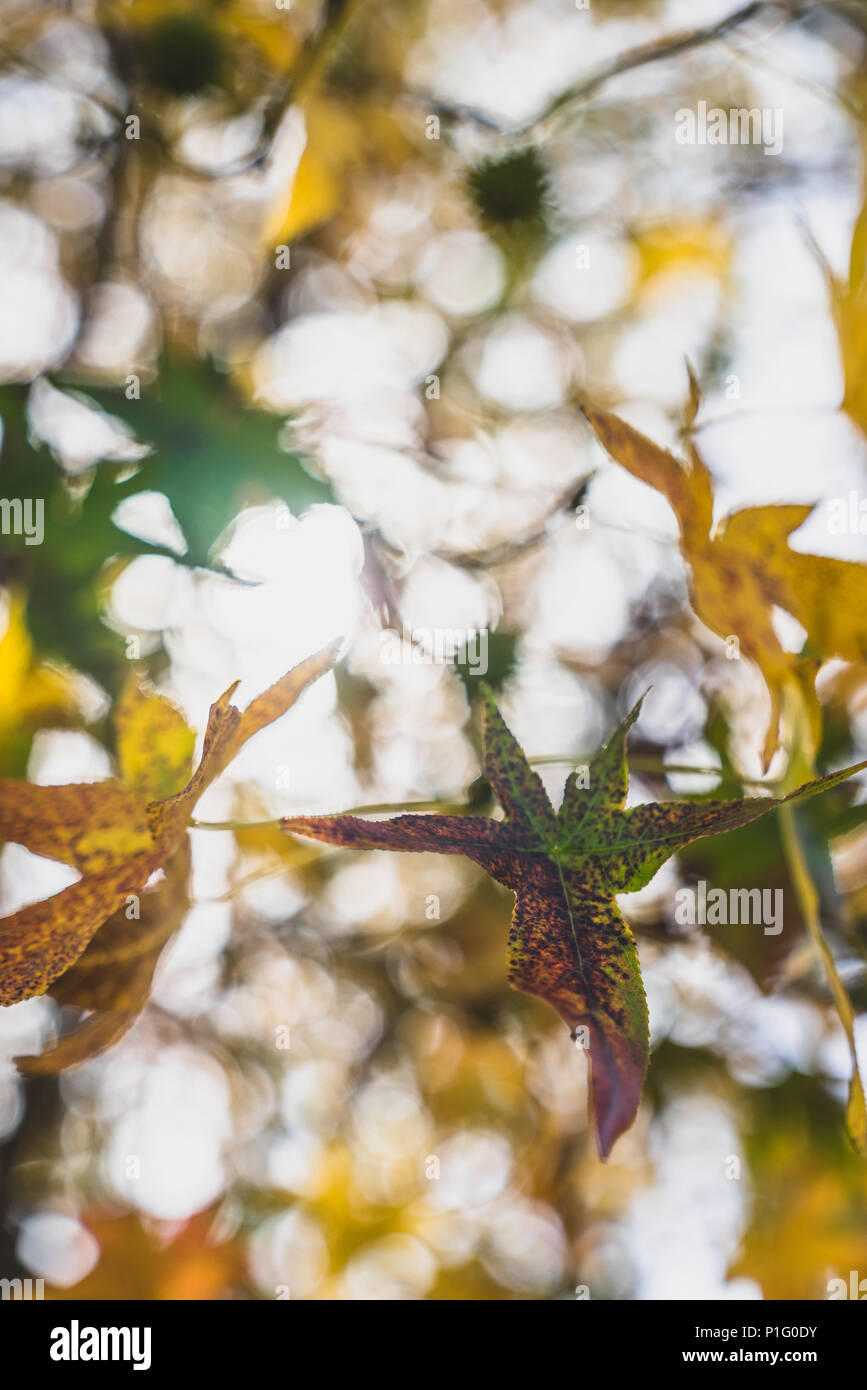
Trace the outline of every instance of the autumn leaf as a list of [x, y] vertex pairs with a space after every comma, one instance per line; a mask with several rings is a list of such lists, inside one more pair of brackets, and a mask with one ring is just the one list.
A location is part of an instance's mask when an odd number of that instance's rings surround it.
[[153, 974], [163, 947], [182, 923], [189, 905], [188, 885], [190, 862], [189, 842], [186, 836], [165, 864], [163, 878], [117, 910], [97, 931], [83, 953], [50, 988], [56, 1002], [90, 1012], [84, 1022], [38, 1056], [16, 1056], [17, 1069], [24, 1075], [55, 1074], [97, 1056], [119, 1041], [134, 1023], [150, 996]]
[[[191, 736], [178, 712], [156, 693], [130, 687], [120, 701], [118, 723], [119, 765], [126, 779], [45, 787], [24, 782], [0, 781], [0, 838], [21, 844], [33, 852], [64, 861], [83, 872], [80, 881], [47, 899], [31, 905], [0, 922], [0, 1003], [7, 1005], [49, 990], [78, 962], [77, 971], [61, 991], [66, 1001], [133, 1016], [143, 1001], [166, 926], [179, 919], [185, 887], [180, 887], [172, 860], [185, 846], [187, 828], [198, 798], [251, 736], [286, 712], [306, 687], [333, 665], [339, 644], [334, 643], [302, 662], [252, 702], [243, 714], [229, 701], [237, 682], [211, 706], [199, 766], [181, 789], [166, 795], [186, 774]], [[150, 877], [161, 868], [167, 880], [161, 904], [148, 903], [140, 921], [125, 918], [130, 898], [139, 899]], [[130, 745], [145, 735], [151, 739], [149, 762]], [[92, 955], [85, 951], [103, 924], [107, 927]], [[117, 963], [114, 988], [105, 970]]]
[[145, 806], [132, 789], [117, 779], [107, 779], [102, 782], [48, 786], [10, 780], [0, 781], [0, 839], [25, 845], [33, 853], [65, 862], [85, 873], [97, 873], [127, 861], [133, 856], [153, 849]]
[[863, 433], [867, 435], [867, 199], [857, 217], [853, 231], [847, 277], [842, 279], [834, 273], [819, 248], [813, 242], [813, 249], [826, 276], [837, 335], [844, 380], [844, 395], [840, 406]]
[[137, 676], [133, 673], [121, 695], [114, 713], [117, 740], [119, 771], [124, 782], [149, 801], [173, 795], [182, 789], [189, 779], [195, 740], [194, 732], [189, 728], [181, 713], [167, 700], [159, 697], [145, 687]]
[[841, 1276], [848, 1287], [850, 1270], [864, 1271], [867, 1258], [867, 1228], [860, 1216], [867, 1203], [867, 1168], [844, 1142], [832, 1122], [833, 1097], [821, 1079], [796, 1072], [776, 1085], [751, 1091], [744, 1114], [743, 1151], [750, 1173], [750, 1216], [727, 1277], [756, 1280], [766, 1300], [828, 1299], [830, 1279]]
[[779, 722], [786, 687], [805, 702], [814, 731], [818, 730], [821, 711], [810, 674], [815, 675], [816, 661], [783, 649], [774, 627], [774, 607], [788, 611], [807, 631], [810, 647], [819, 657], [859, 661], [867, 658], [867, 567], [859, 564], [791, 550], [788, 538], [811, 516], [812, 505], [765, 505], [741, 509], [713, 525], [713, 487], [711, 475], [693, 442], [687, 440], [685, 461], [679, 460], [613, 414], [587, 407], [583, 412], [600, 441], [615, 461], [665, 496], [678, 518], [683, 554], [690, 568], [692, 605], [704, 624], [721, 637], [737, 636], [742, 653], [754, 661], [763, 674], [771, 699], [771, 715], [762, 751], [765, 769], [779, 744]]
[[358, 98], [351, 103], [324, 98], [313, 92], [303, 102], [306, 131], [306, 144], [290, 187], [280, 192], [269, 209], [263, 228], [263, 240], [267, 246], [295, 241], [330, 219], [346, 204], [351, 191], [351, 179], [361, 174], [374, 158], [398, 168], [409, 149], [390, 110], [372, 100]]
[[269, 245], [290, 242], [299, 238], [328, 219], [339, 204], [342, 190], [339, 173], [330, 159], [308, 147], [301, 156], [290, 191], [282, 194], [269, 211], [263, 230], [263, 241]]
[[374, 822], [347, 815], [284, 819], [285, 830], [348, 848], [464, 854], [516, 895], [508, 947], [508, 976], [514, 986], [551, 1004], [576, 1036], [588, 1039], [593, 1112], [599, 1150], [603, 1158], [636, 1117], [649, 1057], [648, 1017], [635, 940], [613, 897], [643, 887], [669, 857], [694, 840], [748, 824], [789, 800], [801, 799], [833, 787], [867, 764], [863, 763], [809, 783], [782, 800], [760, 797], [728, 801], [650, 803], [627, 809], [626, 738], [640, 711], [640, 700], [589, 764], [587, 776], [571, 773], [559, 812], [555, 812], [540, 780], [502, 718], [490, 691], [485, 687], [482, 714], [483, 770], [504, 812], [503, 820], [469, 815], [402, 815]]
[[0, 638], [0, 754], [6, 771], [17, 770], [9, 765], [10, 754], [18, 751], [14, 746], [16, 742], [24, 744], [24, 758], [29, 747], [29, 737], [21, 738], [20, 725], [27, 733], [48, 723], [55, 727], [76, 722], [78, 713], [69, 670], [40, 660], [35, 652], [26, 621], [26, 597], [20, 589], [11, 589], [8, 594], [5, 630]]
[[633, 243], [637, 258], [637, 276], [639, 291], [643, 293], [663, 280], [675, 283], [688, 276], [701, 276], [723, 280], [731, 268], [732, 251], [730, 238], [724, 228], [713, 218], [687, 218], [646, 225], [636, 232]]

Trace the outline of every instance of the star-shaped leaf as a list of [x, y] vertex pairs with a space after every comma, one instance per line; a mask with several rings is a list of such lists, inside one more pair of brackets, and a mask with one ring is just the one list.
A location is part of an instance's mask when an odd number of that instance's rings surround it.
[[[505, 813], [502, 819], [465, 815], [409, 814], [373, 822], [348, 815], [285, 819], [285, 830], [349, 848], [464, 854], [516, 895], [508, 947], [508, 976], [515, 988], [540, 997], [554, 1007], [574, 1034], [587, 1041], [597, 1142], [603, 1158], [635, 1118], [649, 1058], [648, 1015], [635, 941], [613, 895], [641, 888], [670, 856], [695, 839], [743, 826], [783, 803], [766, 797], [726, 801], [650, 803], [627, 809], [626, 737], [640, 710], [640, 701], [589, 764], [588, 776], [570, 775], [559, 812], [555, 812], [541, 781], [503, 720], [490, 691], [485, 688], [482, 715], [484, 773]], [[867, 765], [863, 763], [809, 783], [782, 801], [803, 798], [831, 788]]]
[[809, 673], [815, 674], [815, 663], [783, 649], [774, 627], [774, 607], [790, 612], [804, 628], [816, 657], [857, 661], [867, 659], [867, 565], [793, 551], [788, 538], [806, 521], [813, 509], [810, 505], [766, 505], [746, 508], [729, 515], [712, 527], [713, 491], [711, 475], [695, 445], [687, 440], [685, 461], [679, 460], [613, 414], [585, 407], [584, 415], [608, 453], [634, 476], [664, 494], [678, 518], [683, 553], [691, 572], [691, 597], [696, 613], [708, 627], [722, 637], [737, 636], [742, 653], [756, 662], [764, 677], [771, 697], [771, 714], [764, 746], [765, 768], [778, 745], [782, 696], [787, 683], [795, 682], [816, 726], [821, 712]]
[[[281, 498], [297, 516], [313, 504], [335, 500], [330, 486], [312, 474], [312, 461], [290, 445], [283, 448], [280, 417], [252, 406], [230, 378], [207, 363], [167, 357], [160, 362], [159, 377], [130, 399], [124, 387], [107, 387], [77, 379], [57, 382], [58, 389], [93, 411], [95, 421], [108, 429], [120, 423], [142, 447], [143, 456], [136, 460], [105, 458], [70, 483], [49, 447], [32, 428], [26, 387], [16, 383], [0, 384], [0, 459], [5, 497], [33, 498], [44, 506], [45, 545], [28, 545], [26, 535], [3, 537], [9, 572], [31, 598], [30, 622], [37, 647], [108, 684], [114, 677], [118, 639], [96, 620], [102, 605], [101, 587], [120, 567], [139, 555], [165, 555], [179, 564], [225, 571], [213, 547], [243, 507]], [[142, 493], [163, 493], [187, 544], [184, 553], [129, 533], [120, 526], [120, 504]]]
[[[186, 903], [187, 827], [199, 797], [250, 737], [286, 712], [306, 687], [333, 665], [339, 644], [334, 642], [287, 673], [241, 712], [230, 702], [237, 682], [211, 706], [199, 766], [189, 775], [193, 736], [179, 712], [163, 697], [133, 681], [122, 696], [116, 714], [120, 777], [94, 783], [43, 786], [21, 781], [0, 781], [0, 840], [14, 841], [35, 853], [63, 861], [82, 871], [81, 879], [62, 891], [0, 921], [0, 1004], [8, 1005], [52, 989], [61, 1001], [99, 1012], [80, 1033], [62, 1041], [46, 1057], [25, 1064], [27, 1070], [54, 1070], [102, 1050], [128, 1027], [145, 1001], [159, 950], [182, 919]], [[145, 888], [157, 869], [163, 871], [163, 880]]]

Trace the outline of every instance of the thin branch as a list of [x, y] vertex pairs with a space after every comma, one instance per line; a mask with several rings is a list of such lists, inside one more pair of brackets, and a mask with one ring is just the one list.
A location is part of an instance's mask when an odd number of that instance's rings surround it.
[[783, 68], [763, 55], [751, 51], [733, 38], [726, 43], [730, 51], [747, 64], [778, 78], [782, 78], [808, 93], [832, 105], [840, 106], [854, 121], [861, 120], [861, 112], [856, 103], [848, 98], [843, 90], [832, 90], [821, 83], [800, 74], [796, 74]]
[[[396, 803], [375, 803], [352, 807], [340, 812], [341, 815], [355, 815], [382, 814], [429, 810], [438, 811], [459, 811], [468, 812], [466, 802], [435, 800]], [[227, 831], [245, 831], [253, 829], [276, 828], [281, 825], [281, 818], [254, 822], [232, 821], [213, 822], [192, 819], [189, 823], [192, 829]]]
[[[356, 816], [429, 811], [444, 813], [478, 814], [480, 809], [464, 800], [452, 798], [386, 803], [370, 803], [348, 808], [336, 814]], [[629, 764], [637, 771], [662, 775], [675, 774], [724, 777], [724, 769], [680, 764], [666, 764], [640, 754], [629, 754]], [[243, 831], [278, 827], [281, 822], [280, 818], [251, 822], [231, 820], [217, 822], [192, 819], [190, 825], [192, 829], [222, 831]], [[569, 755], [541, 755], [528, 757], [528, 761], [535, 766], [582, 766], [588, 761]], [[737, 779], [749, 786], [774, 786], [774, 782], [744, 777]]]
[[537, 128], [566, 106], [585, 101], [613, 79], [636, 69], [686, 53], [719, 39], [763, 14], [775, 9], [787, 9], [786, 20], [800, 16], [800, 7], [793, 9], [781, 5], [780, 0], [753, 0], [720, 21], [643, 45], [629, 51], [600, 68], [585, 79], [560, 93], [531, 124], [527, 133]]
[[336, 47], [351, 16], [356, 0], [326, 0], [320, 25], [304, 46], [294, 69], [280, 97], [266, 112], [263, 131], [269, 148], [273, 135], [289, 107], [302, 101], [317, 81], [330, 60]]
[[859, 1069], [855, 1038], [855, 1018], [853, 1008], [822, 928], [818, 892], [813, 882], [797, 830], [792, 805], [783, 805], [779, 810], [782, 845], [802, 916], [824, 969], [832, 997], [847, 1040], [852, 1068], [847, 1109], [847, 1125], [854, 1144], [863, 1152], [867, 1146], [867, 1105]]
[[588, 100], [613, 79], [636, 69], [683, 54], [722, 38], [738, 28], [772, 10], [783, 10], [784, 23], [802, 17], [803, 13], [815, 6], [788, 6], [781, 0], [753, 0], [717, 22], [637, 46], [598, 68], [588, 76], [559, 93], [535, 117], [524, 123], [506, 125], [496, 117], [468, 104], [450, 102], [419, 91], [405, 92], [411, 99], [426, 104], [431, 112], [450, 120], [466, 121], [506, 137], [532, 137], [549, 120], [567, 106], [576, 105]]
[[823, 7], [827, 11], [850, 24], [861, 33], [867, 35], [867, 13], [864, 8], [863, 0], [851, 0], [851, 3], [847, 3], [843, 0], [827, 0]]

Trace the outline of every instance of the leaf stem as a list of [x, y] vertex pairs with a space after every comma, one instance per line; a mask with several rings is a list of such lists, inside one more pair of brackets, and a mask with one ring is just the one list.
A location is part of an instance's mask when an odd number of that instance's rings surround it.
[[[448, 799], [436, 799], [387, 803], [370, 803], [347, 808], [338, 814], [355, 816], [423, 811], [451, 812], [472, 815], [477, 808], [467, 806], [466, 800]], [[635, 755], [628, 760], [635, 770], [650, 773], [725, 777], [724, 770], [718, 767], [704, 767], [682, 764], [665, 764], [656, 759]], [[272, 828], [280, 826], [280, 817], [250, 822], [236, 820], [218, 821], [204, 821], [192, 819], [189, 824], [192, 829], [223, 831], [239, 831]], [[528, 758], [534, 766], [554, 765], [571, 766], [581, 765], [581, 759], [570, 755], [541, 755]], [[777, 782], [741, 777], [740, 781], [748, 785], [775, 786]]]
[[[662, 762], [659, 758], [628, 753], [628, 761], [630, 768], [638, 772], [665, 775], [672, 774], [683, 775], [712, 776], [724, 781], [728, 777], [724, 768], [717, 766], [705, 766]], [[535, 766], [557, 765], [572, 766], [586, 765], [590, 760], [570, 755], [541, 755], [529, 757], [528, 761]], [[728, 779], [749, 786], [771, 787], [780, 785], [782, 779], [751, 778], [744, 774], [738, 774]]]
[[[466, 814], [472, 814], [465, 802], [457, 801], [428, 800], [399, 803], [373, 803], [348, 808], [338, 814], [346, 815], [385, 814], [394, 812], [430, 810], [448, 811], [452, 810]], [[281, 817], [266, 820], [250, 822], [232, 820], [215, 822], [192, 819], [189, 823], [192, 829], [227, 831], [238, 831], [280, 827]]]
[[846, 1116], [849, 1132], [855, 1146], [862, 1152], [867, 1151], [867, 1105], [859, 1069], [854, 1032], [855, 1017], [852, 1006], [821, 924], [819, 895], [812, 878], [798, 833], [792, 805], [782, 805], [779, 810], [781, 837], [784, 854], [802, 915], [824, 969], [837, 1012], [847, 1039], [852, 1065]]
[[[637, 771], [665, 774], [669, 773], [724, 777], [724, 770], [719, 767], [708, 767], [680, 764], [665, 764], [654, 758], [643, 758], [639, 755], [629, 755], [629, 765]], [[535, 766], [557, 765], [572, 766], [586, 765], [589, 759], [583, 760], [570, 755], [540, 755], [529, 757], [528, 761]], [[750, 779], [742, 778], [738, 780], [752, 783]], [[763, 782], [762, 785], [771, 785]]]

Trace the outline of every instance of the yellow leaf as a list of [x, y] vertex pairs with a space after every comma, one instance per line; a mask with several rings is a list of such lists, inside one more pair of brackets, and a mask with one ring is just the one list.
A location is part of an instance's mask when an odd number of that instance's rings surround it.
[[841, 406], [863, 433], [867, 434], [867, 200], [865, 200], [855, 224], [851, 246], [848, 278], [844, 281], [834, 275], [823, 259], [823, 265], [828, 281], [833, 314], [837, 332], [844, 378], [844, 396]]
[[727, 517], [711, 532], [712, 479], [694, 444], [687, 442], [685, 463], [661, 448], [612, 414], [587, 408], [585, 417], [610, 455], [636, 477], [661, 491], [671, 504], [680, 524], [682, 550], [691, 572], [691, 600], [700, 619], [721, 637], [737, 636], [743, 654], [755, 662], [764, 676], [771, 698], [772, 712], [763, 751], [765, 767], [779, 744], [779, 716], [784, 692], [791, 683], [799, 685], [815, 722], [820, 708], [812, 683], [805, 689], [803, 657], [782, 648], [774, 627], [775, 606], [792, 614], [804, 627], [817, 656], [855, 661], [867, 658], [867, 566], [793, 551], [787, 541], [813, 510], [811, 506], [763, 506], [744, 509]]
[[[830, 1279], [843, 1278], [848, 1297], [850, 1271], [867, 1269], [867, 1230], [861, 1216], [867, 1201], [867, 1166], [847, 1147], [826, 1147], [829, 1132], [823, 1123], [823, 1107], [827, 1103], [802, 1090], [803, 1083], [788, 1082], [777, 1094], [763, 1124], [755, 1123], [748, 1141], [754, 1206], [736, 1263], [729, 1271], [729, 1277], [751, 1277], [760, 1284], [764, 1297], [771, 1300], [828, 1299]], [[825, 1134], [825, 1143], [817, 1148], [817, 1134]]]
[[[848, 1131], [858, 1151], [862, 1153], [867, 1153], [867, 1103], [862, 1081], [856, 1066], [850, 1081], [846, 1113], [846, 1122]], [[854, 1042], [852, 1048], [854, 1057]]]
[[285, 10], [275, 10], [274, 18], [267, 17], [261, 12], [245, 12], [236, 5], [230, 9], [217, 11], [216, 22], [232, 38], [239, 35], [252, 41], [268, 61], [271, 66], [279, 71], [288, 71], [297, 60], [301, 48], [298, 39], [289, 27]]
[[9, 592], [6, 627], [0, 640], [0, 742], [4, 742], [14, 730], [23, 725], [32, 729], [48, 724], [67, 724], [78, 715], [77, 705], [68, 676], [63, 669], [40, 661], [35, 654], [26, 623], [26, 598], [19, 589]]
[[241, 718], [240, 712], [230, 701], [238, 682], [234, 682], [210, 708], [199, 765], [185, 788], [174, 796], [153, 803], [147, 808], [153, 837], [160, 843], [174, 843], [178, 835], [183, 833], [197, 801], [210, 784], [231, 759], [233, 743]]
[[297, 700], [304, 689], [335, 662], [342, 640], [338, 639], [320, 652], [302, 661], [253, 700], [241, 716], [230, 754], [231, 759], [250, 738], [282, 716]]
[[338, 176], [329, 160], [308, 147], [299, 163], [292, 188], [288, 196], [273, 209], [265, 227], [264, 236], [266, 243], [288, 243], [300, 237], [330, 218], [339, 203], [341, 186]]
[[196, 736], [178, 709], [165, 697], [145, 686], [137, 676], [131, 675], [119, 700], [115, 715], [119, 769], [123, 780], [140, 793], [145, 800], [161, 799], [174, 794], [184, 786], [189, 778]]
[[22, 781], [0, 780], [0, 839], [14, 841], [36, 854], [60, 860], [86, 872], [98, 872], [137, 854], [153, 848], [154, 843], [143, 804], [137, 796], [119, 781], [112, 779], [101, 782], [42, 786]]
[[22, 594], [18, 590], [10, 595], [6, 629], [0, 641], [0, 710], [5, 723], [8, 719], [11, 711], [18, 708], [23, 690], [33, 663], [33, 651], [24, 618], [26, 604]]
[[667, 222], [642, 227], [633, 240], [638, 259], [638, 282], [641, 289], [663, 276], [678, 279], [686, 276], [699, 275], [721, 280], [730, 268], [732, 251], [730, 238], [726, 230], [713, 218], [701, 218]]
[[262, 230], [266, 244], [273, 245], [291, 242], [326, 222], [344, 207], [353, 174], [364, 167], [369, 160], [375, 160], [378, 166], [396, 167], [408, 153], [408, 145], [392, 113], [369, 103], [355, 102], [352, 106], [310, 94], [303, 102], [306, 127], [306, 147], [298, 166], [292, 186], [274, 202]]

